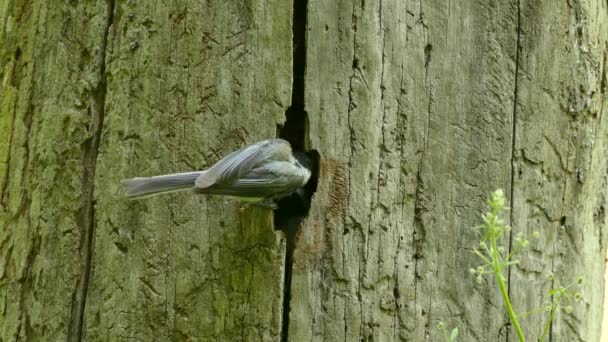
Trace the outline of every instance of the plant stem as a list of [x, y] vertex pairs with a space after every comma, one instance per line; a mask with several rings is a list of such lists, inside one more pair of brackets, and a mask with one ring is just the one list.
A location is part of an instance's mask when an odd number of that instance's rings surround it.
[[499, 284], [501, 291], [511, 322], [512, 322], [518, 336], [520, 342], [524, 342], [525, 340], [523, 333], [519, 324], [517, 320], [515, 312], [513, 310], [506, 287], [504, 281], [502, 274], [496, 276], [496, 278]]
[[489, 225], [490, 231], [492, 260], [493, 264], [492, 265], [503, 297], [511, 322], [512, 322], [518, 336], [520, 342], [524, 342], [525, 340], [523, 333], [511, 304], [504, 280], [502, 261], [497, 248], [497, 242], [498, 238], [495, 225], [495, 221], [498, 214], [498, 208], [493, 208], [493, 216]]
[[563, 293], [564, 292], [560, 291], [557, 300], [553, 302], [551, 309], [550, 315], [545, 325], [543, 332], [539, 341], [542, 342], [546, 336], [548, 332], [555, 314], [560, 303], [562, 298]]

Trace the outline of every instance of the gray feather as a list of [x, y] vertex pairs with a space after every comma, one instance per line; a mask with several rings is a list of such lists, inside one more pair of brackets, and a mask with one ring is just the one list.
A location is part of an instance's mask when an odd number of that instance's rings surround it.
[[204, 189], [220, 183], [225, 184], [231, 183], [240, 179], [257, 167], [269, 161], [289, 161], [291, 154], [291, 148], [289, 143], [282, 139], [267, 139], [246, 147], [242, 148], [227, 155], [207, 170], [207, 172], [196, 180], [196, 188]]
[[253, 198], [279, 198], [287, 195], [295, 191], [299, 187], [303, 185], [302, 181], [302, 177], [298, 175], [298, 171], [296, 166], [289, 162], [281, 161], [275, 161], [263, 164], [259, 167], [252, 170], [242, 177], [231, 182], [218, 182], [207, 188], [203, 188], [195, 187], [195, 192], [200, 193], [235, 196]]
[[196, 172], [191, 172], [171, 174], [159, 176], [147, 177], [139, 177], [128, 179], [121, 181], [126, 190], [128, 198], [141, 198], [169, 192], [192, 189], [197, 178], [202, 175], [205, 171], [198, 171]]

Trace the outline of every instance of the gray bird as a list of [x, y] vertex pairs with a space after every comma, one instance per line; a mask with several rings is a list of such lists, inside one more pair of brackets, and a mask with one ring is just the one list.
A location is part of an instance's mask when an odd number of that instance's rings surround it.
[[282, 139], [267, 139], [242, 148], [227, 155], [207, 170], [148, 177], [138, 177], [124, 180], [121, 182], [125, 188], [128, 197], [136, 199], [171, 192], [191, 189], [196, 193], [231, 196], [245, 202], [251, 202], [276, 208], [273, 201], [289, 195], [301, 188], [307, 183], [311, 175], [311, 171], [302, 165], [293, 155], [290, 144]]

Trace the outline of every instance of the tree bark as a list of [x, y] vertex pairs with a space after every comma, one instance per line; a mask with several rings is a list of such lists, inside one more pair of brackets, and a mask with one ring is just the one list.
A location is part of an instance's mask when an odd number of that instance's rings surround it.
[[[511, 209], [504, 218], [513, 225], [512, 234], [541, 233], [508, 276], [508, 287], [518, 314], [544, 306], [549, 289], [583, 277], [582, 300], [570, 315], [560, 314], [551, 327], [552, 338], [567, 341], [598, 341], [601, 331], [604, 279], [608, 144], [607, 110], [608, 2], [587, 0], [425, 1], [408, 0], [264, 1], [131, 1], [61, 2], [0, 0], [0, 277], [0, 340], [140, 340], [441, 341], [437, 323], [459, 328], [461, 341], [517, 341], [494, 281], [489, 275], [478, 285], [468, 270], [480, 263], [472, 252], [481, 237], [471, 227], [479, 225], [487, 196], [496, 188], [505, 189]], [[297, 147], [320, 154], [318, 182], [309, 213], [295, 235], [274, 229], [278, 222], [267, 209], [247, 208], [224, 198], [174, 194], [137, 201], [126, 201], [119, 182], [124, 178], [207, 168], [231, 150], [262, 139], [281, 135]], [[542, 313], [521, 320], [529, 341], [538, 337], [546, 315]], [[546, 278], [552, 272], [560, 283]]]
[[2, 252], [2, 340], [197, 340], [276, 340], [281, 331], [285, 240], [273, 230], [269, 211], [251, 209], [241, 213], [238, 203], [190, 195], [170, 195], [137, 202], [124, 199], [119, 181], [123, 178], [199, 169], [217, 161], [219, 157], [244, 144], [275, 135], [277, 124], [283, 123], [291, 94], [291, 4], [283, 2], [141, 2], [113, 0], [93, 3], [3, 2], [3, 73], [1, 134]]

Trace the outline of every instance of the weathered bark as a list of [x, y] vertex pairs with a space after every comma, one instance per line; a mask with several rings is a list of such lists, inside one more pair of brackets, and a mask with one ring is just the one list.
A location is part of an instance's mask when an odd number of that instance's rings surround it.
[[173, 1], [167, 3], [122, 1], [75, 3], [35, 2], [3, 2], [2, 70], [3, 74], [0, 157], [2, 205], [0, 224], [2, 228], [1, 339], [63, 340], [137, 340], [219, 339], [276, 340], [280, 333], [282, 317], [284, 242], [281, 234], [273, 231], [269, 211], [251, 209], [241, 213], [237, 203], [190, 195], [170, 195], [132, 203], [121, 197], [120, 178], [196, 169], [217, 161], [218, 157], [237, 147], [276, 134], [276, 125], [284, 121], [291, 94], [291, 4], [280, 1], [262, 3]]
[[[440, 340], [437, 322], [459, 327], [462, 341], [517, 339], [506, 326], [507, 318], [492, 278], [478, 286], [466, 271], [479, 263], [471, 252], [479, 236], [469, 228], [479, 224], [485, 197], [495, 188], [504, 188], [512, 200], [510, 216], [515, 232], [540, 232], [541, 236], [510, 277], [510, 292], [520, 313], [543, 306], [550, 284], [546, 277], [552, 271], [564, 284], [584, 275], [583, 301], [570, 316], [563, 315], [553, 324], [552, 336], [564, 341], [599, 339], [601, 319], [603, 257], [606, 247], [605, 219], [607, 160], [606, 94], [607, 4], [602, 1], [357, 1], [309, 1], [309, 31], [306, 82], [306, 109], [310, 118], [311, 145], [323, 155], [317, 197], [296, 248], [289, 333], [293, 340]], [[525, 318], [523, 325], [530, 338], [537, 338], [546, 314]]]
[[[554, 322], [551, 335], [558, 341], [599, 340], [602, 316], [608, 162], [607, 94], [608, 2], [587, 0], [423, 1], [408, 0], [287, 2], [283, 1], [130, 1], [64, 2], [0, 0], [0, 321], [0, 340], [330, 340], [439, 340], [437, 322], [459, 327], [461, 341], [516, 340], [491, 277], [479, 286], [467, 270], [479, 263], [471, 252], [480, 236], [469, 228], [479, 224], [487, 194], [502, 187], [512, 201], [508, 217], [516, 233], [542, 233], [509, 276], [509, 290], [519, 313], [541, 306], [551, 285], [545, 276], [552, 271], [563, 284], [584, 276], [583, 303]], [[277, 134], [289, 107], [300, 124], [306, 109], [306, 147], [321, 154], [319, 181], [309, 215], [292, 244], [273, 228], [271, 213], [261, 209], [239, 210], [239, 204], [219, 198], [177, 194], [130, 202], [121, 197], [120, 178], [201, 169], [236, 147]], [[526, 318], [522, 325], [531, 338], [537, 337], [544, 315]]]
[[[583, 303], [576, 306], [572, 315], [563, 315], [553, 324], [552, 336], [558, 340], [571, 341], [594, 341], [600, 338], [604, 282], [602, 257], [606, 252], [606, 219], [605, 215], [608, 168], [608, 135], [606, 67], [608, 52], [608, 3], [596, 1], [545, 2], [539, 3], [522, 1], [520, 11], [520, 57], [517, 77], [515, 117], [516, 121], [514, 145], [515, 157], [512, 194], [514, 200], [511, 218], [516, 230], [530, 233], [536, 230], [540, 231], [542, 238], [527, 255], [526, 261], [512, 273], [511, 290], [521, 311], [527, 311], [543, 305], [542, 297], [535, 295], [542, 287], [542, 293], [547, 293], [552, 284], [546, 281], [545, 274], [554, 273], [563, 286], [582, 275], [586, 284], [582, 287]], [[543, 316], [533, 316], [527, 322], [527, 331], [537, 332]]]

